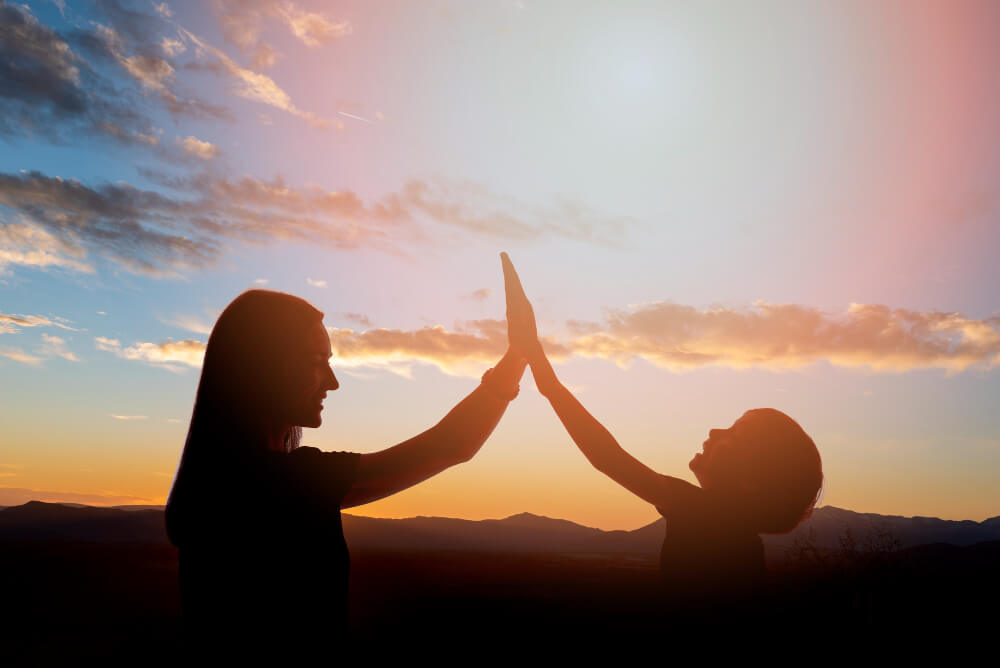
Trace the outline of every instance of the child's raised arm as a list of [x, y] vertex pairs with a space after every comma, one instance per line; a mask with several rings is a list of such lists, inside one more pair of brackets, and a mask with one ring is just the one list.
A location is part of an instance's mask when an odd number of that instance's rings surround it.
[[533, 310], [524, 292], [516, 272], [508, 256], [503, 252], [502, 257], [507, 299], [507, 313], [511, 344], [520, 350], [530, 365], [538, 389], [547, 398], [574, 442], [595, 468], [644, 500], [660, 508], [667, 508], [681, 501], [678, 497], [686, 488], [697, 489], [683, 481], [661, 475], [648, 467], [625, 451], [606, 428], [588, 412], [570, 391], [559, 381], [538, 340]]

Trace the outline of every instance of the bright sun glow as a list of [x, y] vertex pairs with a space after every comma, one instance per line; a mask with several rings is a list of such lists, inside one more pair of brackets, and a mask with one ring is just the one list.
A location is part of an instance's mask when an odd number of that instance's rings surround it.
[[581, 45], [580, 93], [583, 105], [582, 112], [593, 117], [603, 128], [633, 132], [667, 128], [688, 121], [696, 110], [698, 62], [696, 47], [680, 29], [665, 33], [661, 30], [654, 31], [641, 25], [611, 27], [597, 39]]

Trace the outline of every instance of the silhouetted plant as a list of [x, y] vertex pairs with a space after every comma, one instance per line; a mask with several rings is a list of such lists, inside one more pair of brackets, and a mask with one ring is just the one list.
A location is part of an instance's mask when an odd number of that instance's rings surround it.
[[840, 549], [842, 558], [848, 564], [857, 568], [870, 568], [874, 566], [881, 566], [893, 561], [896, 554], [900, 551], [902, 543], [899, 537], [889, 528], [872, 525], [870, 529], [861, 536], [857, 536], [852, 528], [848, 527], [839, 538]]
[[820, 566], [825, 566], [830, 558], [826, 555], [817, 544], [818, 540], [816, 532], [814, 527], [810, 526], [807, 531], [799, 533], [793, 540], [793, 545], [789, 553], [790, 558], [799, 565], [811, 567]]
[[872, 525], [870, 529], [859, 536], [853, 529], [847, 528], [838, 540], [840, 546], [838, 564], [841, 575], [841, 585], [844, 594], [850, 597], [850, 608], [856, 616], [855, 620], [863, 626], [871, 628], [886, 618], [887, 612], [894, 606], [895, 586], [900, 574], [899, 554], [903, 543], [891, 528]]

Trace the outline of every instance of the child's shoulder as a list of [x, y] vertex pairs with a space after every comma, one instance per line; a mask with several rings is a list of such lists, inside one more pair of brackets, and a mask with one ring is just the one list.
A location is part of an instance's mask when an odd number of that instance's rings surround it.
[[740, 507], [735, 507], [731, 499], [722, 495], [693, 484], [682, 479], [669, 476], [662, 476], [665, 490], [665, 496], [670, 502], [656, 508], [663, 516], [677, 520], [688, 520], [698, 522], [709, 522], [719, 527], [745, 524]]
[[661, 475], [661, 484], [663, 485], [665, 502], [656, 508], [664, 516], [688, 510], [692, 510], [705, 502], [705, 491], [700, 487], [682, 479], [665, 475]]

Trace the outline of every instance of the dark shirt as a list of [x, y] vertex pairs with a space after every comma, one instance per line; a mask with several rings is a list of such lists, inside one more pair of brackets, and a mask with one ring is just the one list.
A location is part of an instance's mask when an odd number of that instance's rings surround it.
[[753, 528], [729, 502], [713, 493], [679, 479], [664, 476], [673, 502], [670, 508], [658, 509], [666, 521], [666, 534], [661, 551], [661, 577], [669, 605], [676, 609], [693, 610], [718, 609], [748, 604], [763, 591], [766, 575], [762, 541]]
[[342, 530], [340, 504], [357, 477], [359, 453], [323, 452], [313, 447], [301, 447], [289, 453], [270, 452], [245, 458], [212, 473], [213, 486], [201, 494], [189, 494], [183, 507], [171, 518], [171, 537], [178, 549], [182, 605], [189, 637], [192, 643], [243, 654], [274, 651], [276, 638], [284, 638], [288, 628], [295, 626], [296, 646], [301, 651], [303, 638], [315, 643], [348, 633], [348, 592], [349, 554]]

